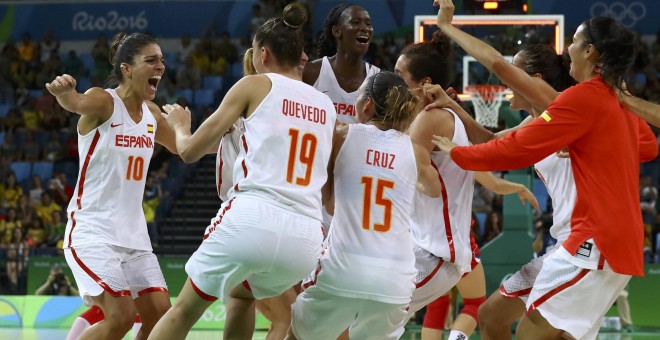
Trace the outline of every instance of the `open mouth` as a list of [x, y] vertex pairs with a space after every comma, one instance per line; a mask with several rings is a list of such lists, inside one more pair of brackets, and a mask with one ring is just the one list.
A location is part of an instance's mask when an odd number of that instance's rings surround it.
[[148, 83], [150, 87], [153, 91], [156, 91], [158, 85], [161, 79], [161, 76], [157, 76], [159, 75], [155, 76], [154, 76], [148, 79]]
[[369, 37], [367, 36], [359, 36], [355, 39], [360, 43], [364, 44], [368, 44], [370, 41]]

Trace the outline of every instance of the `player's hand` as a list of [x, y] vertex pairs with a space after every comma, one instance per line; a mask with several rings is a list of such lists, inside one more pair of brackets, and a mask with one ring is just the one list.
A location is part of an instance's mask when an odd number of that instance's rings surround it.
[[521, 188], [519, 192], [518, 190], [518, 195], [523, 205], [526, 205], [526, 202], [530, 202], [532, 206], [538, 213], [542, 212], [540, 208], [539, 204], [536, 198], [530, 190], [525, 187], [526, 186], [521, 185]]
[[422, 89], [424, 97], [431, 103], [425, 106], [425, 110], [430, 110], [436, 108], [446, 108], [451, 107], [454, 101], [451, 96], [457, 97], [454, 89], [450, 88], [445, 91], [441, 86], [434, 84], [425, 84]]
[[76, 80], [71, 76], [67, 74], [60, 75], [62, 76], [58, 76], [51, 82], [45, 84], [46, 89], [54, 96], [58, 96], [72, 91], [75, 92]]
[[434, 0], [434, 6], [439, 6], [439, 9], [437, 17], [437, 26], [441, 28], [441, 26], [451, 24], [455, 8], [452, 0]]
[[556, 156], [560, 158], [570, 158], [570, 155], [567, 147], [556, 152]]
[[166, 114], [164, 117], [166, 121], [173, 129], [176, 132], [190, 133], [191, 127], [191, 112], [188, 107], [184, 108], [178, 104], [167, 104], [162, 107]]
[[449, 153], [451, 153], [449, 152], [458, 145], [455, 144], [449, 139], [448, 138], [435, 135], [433, 135], [433, 142], [440, 150]]

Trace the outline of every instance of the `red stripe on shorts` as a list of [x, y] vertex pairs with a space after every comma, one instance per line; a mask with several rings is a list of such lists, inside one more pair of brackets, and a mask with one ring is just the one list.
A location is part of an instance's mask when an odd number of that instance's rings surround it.
[[228, 203], [227, 205], [218, 216], [218, 220], [214, 222], [211, 228], [209, 228], [209, 232], [204, 235], [203, 238], [204, 240], [208, 238], [211, 233], [215, 231], [217, 225], [221, 223], [222, 219], [227, 211], [231, 208], [232, 201], [236, 198], [232, 198]]
[[115, 291], [100, 278], [87, 267], [77, 255], [76, 250], [72, 247], [68, 249], [70, 249], [73, 257], [79, 266], [98, 284], [107, 292], [113, 296], [118, 297], [131, 296], [131, 292], [128, 290]]
[[597, 265], [597, 270], [603, 270], [605, 261], [605, 259], [602, 253], [601, 253], [599, 258], [598, 267]]
[[242, 283], [242, 284], [247, 290], [252, 291], [252, 290], [247, 280], [244, 280]]
[[[78, 194], [76, 200], [78, 210], [82, 210], [82, 199], [84, 187], [86, 172], [93, 154], [100, 138], [100, 134], [98, 130], [97, 130], [93, 138], [92, 142], [88, 151], [79, 177], [78, 186]], [[76, 225], [76, 220], [75, 222], [74, 215], [75, 211], [72, 211], [71, 215], [72, 225], [71, 229], [69, 233], [69, 248], [72, 243], [72, 237], [73, 231]]]
[[444, 262], [441, 258], [437, 265], [430, 274], [426, 277], [420, 282], [416, 284], [416, 288], [420, 288], [430, 281], [438, 271]]
[[574, 285], [591, 271], [588, 269], [583, 269], [576, 277], [569, 281], [553, 289], [549, 292], [545, 294], [538, 299], [532, 303], [527, 311], [527, 315], [528, 314], [538, 308], [542, 304], [553, 296], [566, 289]]
[[222, 170], [224, 162], [223, 163], [222, 154], [222, 150], [223, 146], [221, 142], [220, 145], [218, 153], [219, 162], [218, 167], [217, 189], [218, 195], [220, 195], [222, 183], [223, 182], [222, 177]]
[[192, 280], [191, 278], [190, 280], [191, 286], [198, 295], [200, 297], [205, 300], [210, 301], [212, 302], [217, 300], [218, 298], [207, 294], [203, 292], [196, 286]]
[[450, 254], [450, 258], [449, 262], [454, 263], [455, 261], [455, 250], [453, 238], [449, 213], [448, 206], [448, 194], [446, 188], [445, 183], [441, 174], [436, 165], [432, 161], [431, 163], [432, 165], [438, 173], [438, 177], [441, 183], [442, 187], [441, 195], [443, 200], [443, 213], [444, 221], [446, 236], [449, 248]]
[[168, 289], [164, 287], [151, 287], [142, 290], [138, 292], [138, 296], [142, 296], [150, 293], [157, 292], [163, 292], [167, 293], [168, 291]]
[[507, 292], [502, 284], [499, 289], [500, 294], [504, 297], [509, 298], [517, 298], [521, 296], [527, 295], [531, 292], [532, 288], [528, 288], [512, 292]]
[[[246, 156], [247, 158], [248, 149], [248, 147], [244, 133], [241, 137]], [[248, 174], [248, 170], [246, 166], [245, 159], [246, 158], [244, 158], [241, 163], [244, 173], [244, 178], [246, 178]], [[235, 192], [236, 191], [239, 191], [238, 183], [236, 183], [234, 187]]]

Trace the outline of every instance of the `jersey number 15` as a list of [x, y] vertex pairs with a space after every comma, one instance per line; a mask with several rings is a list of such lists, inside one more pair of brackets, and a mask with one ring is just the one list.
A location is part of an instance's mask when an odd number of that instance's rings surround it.
[[[377, 178], [376, 180], [375, 197], [374, 201], [375, 205], [382, 206], [384, 210], [382, 223], [373, 223], [373, 231], [384, 232], [389, 231], [391, 226], [392, 212], [392, 201], [384, 196], [385, 190], [394, 188], [395, 184], [393, 181]], [[363, 210], [362, 228], [366, 230], [371, 230], [371, 223], [372, 196], [374, 189], [374, 178], [365, 176], [360, 180], [364, 187]]]

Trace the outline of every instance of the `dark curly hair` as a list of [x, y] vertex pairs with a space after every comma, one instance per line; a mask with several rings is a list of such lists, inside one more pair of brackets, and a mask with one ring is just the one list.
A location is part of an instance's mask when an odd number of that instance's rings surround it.
[[336, 41], [332, 33], [332, 28], [339, 23], [342, 13], [347, 9], [354, 6], [361, 7], [357, 5], [349, 3], [342, 3], [331, 9], [324, 22], [323, 29], [317, 44], [317, 53], [319, 58], [327, 56], [333, 56], [336, 52]]

